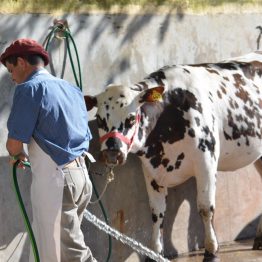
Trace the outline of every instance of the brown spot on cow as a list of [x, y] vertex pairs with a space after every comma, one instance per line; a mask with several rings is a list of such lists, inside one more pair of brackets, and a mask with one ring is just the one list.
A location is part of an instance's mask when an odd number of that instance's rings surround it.
[[243, 101], [245, 102], [243, 103], [246, 103], [250, 100], [249, 95], [249, 93], [241, 87], [239, 87], [236, 93], [235, 93], [237, 97], [238, 97]]
[[242, 76], [243, 75], [237, 74], [233, 74], [233, 75], [235, 82], [235, 86], [238, 88], [241, 86], [245, 85], [246, 83]]
[[222, 93], [226, 94], [227, 92], [224, 86], [221, 86], [220, 88], [222, 92]]
[[218, 71], [210, 68], [206, 68], [206, 69], [209, 73], [213, 73], [219, 75]]
[[152, 213], [152, 219], [153, 223], [156, 223], [158, 219], [156, 214]]
[[188, 135], [192, 137], [195, 137], [195, 132], [193, 128], [190, 128], [188, 131]]
[[225, 132], [227, 131], [224, 131], [224, 135], [226, 140], [232, 140], [231, 136], [230, 136]]
[[199, 117], [195, 117], [195, 121], [198, 127], [200, 126], [200, 121]]
[[180, 165], [181, 165], [182, 161], [183, 160], [185, 156], [184, 153], [180, 153], [182, 154], [178, 155], [175, 165], [175, 169], [179, 169]]
[[163, 188], [163, 186], [159, 186], [155, 180], [152, 180], [151, 183], [151, 185], [155, 191], [160, 192], [160, 188]]
[[167, 166], [170, 161], [169, 159], [165, 158], [162, 160], [162, 164], [164, 167], [168, 167]]
[[218, 89], [217, 94], [220, 99], [222, 99], [222, 95]]

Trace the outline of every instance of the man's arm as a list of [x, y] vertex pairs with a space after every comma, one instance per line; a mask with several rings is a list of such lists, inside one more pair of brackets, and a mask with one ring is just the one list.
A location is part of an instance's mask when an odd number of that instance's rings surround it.
[[18, 159], [23, 160], [27, 159], [27, 158], [24, 152], [23, 147], [23, 143], [21, 141], [10, 138], [9, 137], [6, 143], [6, 148], [9, 153], [10, 156], [15, 157]]

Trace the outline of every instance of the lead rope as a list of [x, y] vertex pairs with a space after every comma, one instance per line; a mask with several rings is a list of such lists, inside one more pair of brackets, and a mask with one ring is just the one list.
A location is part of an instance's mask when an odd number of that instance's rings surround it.
[[[106, 183], [103, 190], [102, 191], [99, 196], [95, 201], [90, 201], [90, 204], [97, 204], [97, 202], [101, 201], [101, 200], [103, 196], [106, 191], [108, 184], [114, 180], [114, 177], [113, 168], [110, 168], [110, 170], [107, 174]], [[91, 172], [89, 171], [89, 173], [93, 173]]]

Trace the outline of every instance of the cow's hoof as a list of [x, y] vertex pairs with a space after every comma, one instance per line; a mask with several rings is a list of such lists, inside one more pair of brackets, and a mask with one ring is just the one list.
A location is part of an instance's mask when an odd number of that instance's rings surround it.
[[205, 251], [204, 256], [203, 262], [219, 262], [220, 260], [216, 255], [207, 251]]
[[251, 249], [256, 250], [262, 250], [262, 236], [258, 237], [257, 236], [254, 240], [253, 248]]

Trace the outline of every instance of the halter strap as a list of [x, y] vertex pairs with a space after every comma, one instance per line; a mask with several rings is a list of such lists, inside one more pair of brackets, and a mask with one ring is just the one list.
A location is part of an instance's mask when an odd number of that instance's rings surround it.
[[136, 135], [139, 123], [141, 118], [140, 114], [137, 114], [136, 117], [135, 128], [133, 136], [130, 139], [123, 135], [122, 133], [115, 131], [110, 132], [106, 134], [99, 138], [101, 144], [103, 142], [107, 139], [110, 138], [117, 138], [124, 142], [130, 148], [133, 142], [134, 138], [135, 134]]

